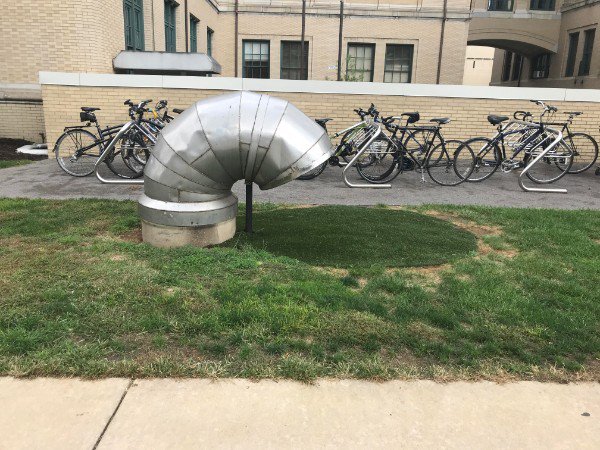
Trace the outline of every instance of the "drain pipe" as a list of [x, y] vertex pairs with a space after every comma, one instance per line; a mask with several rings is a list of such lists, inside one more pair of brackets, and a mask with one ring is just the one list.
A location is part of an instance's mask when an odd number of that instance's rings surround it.
[[[305, 40], [305, 30], [306, 8], [306, 0], [302, 0], [302, 18], [301, 23], [302, 21], [301, 30], [301, 44], [300, 67], [300, 76], [303, 77], [304, 68]], [[307, 71], [307, 80], [308, 78], [308, 69]]]
[[244, 180], [247, 186], [255, 183], [264, 191], [284, 184], [313, 169], [328, 159], [334, 150], [325, 130], [286, 100], [246, 91], [212, 97], [197, 102], [164, 128], [158, 138], [144, 171], [144, 193], [139, 201], [139, 211], [142, 221], [142, 235], [145, 242], [158, 247], [175, 247], [189, 244], [199, 246], [215, 245], [232, 238], [236, 230], [237, 199], [230, 190], [237, 180]]
[[184, 7], [185, 35], [185, 52], [188, 53], [189, 51], [189, 27], [188, 0], [184, 0]]
[[441, 76], [441, 67], [442, 63], [443, 49], [445, 37], [445, 28], [447, 17], [447, 1], [449, 0], [444, 0], [443, 7], [443, 14], [441, 27], [440, 40], [437, 71], [436, 84], [440, 84]]
[[338, 48], [338, 58], [337, 77], [337, 81], [342, 81], [341, 74], [342, 55], [343, 35], [343, 31], [344, 9], [344, 0], [340, 1], [339, 25]]
[[234, 23], [234, 53], [235, 57], [234, 68], [234, 76], [238, 78], [238, 55], [239, 51], [238, 47], [239, 25], [238, 21], [239, 17], [238, 0], [235, 0], [234, 12], [235, 16]]

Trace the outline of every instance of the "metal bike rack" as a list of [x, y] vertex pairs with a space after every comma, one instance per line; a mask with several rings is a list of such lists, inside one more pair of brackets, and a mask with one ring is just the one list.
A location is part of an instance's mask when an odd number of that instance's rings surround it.
[[381, 133], [381, 126], [373, 123], [369, 127], [369, 132], [373, 132], [372, 136], [365, 142], [357, 153], [348, 164], [344, 167], [343, 172], [343, 176], [345, 184], [349, 187], [354, 188], [359, 188], [382, 189], [391, 188], [391, 184], [376, 184], [354, 183], [348, 180], [347, 176], [347, 172], [356, 162], [360, 157], [366, 150], [375, 140]]
[[134, 125], [135, 121], [130, 121], [123, 125], [123, 126], [116, 135], [111, 141], [99, 158], [95, 165], [95, 174], [99, 181], [106, 184], [143, 184], [144, 182], [143, 178], [141, 179], [109, 179], [105, 178], [99, 173], [99, 169], [101, 165], [110, 153], [120, 138]]
[[[561, 193], [567, 193], [567, 189], [561, 188], [534, 188], [525, 186], [523, 182], [523, 178], [530, 169], [543, 158], [549, 152], [562, 141], [563, 135], [561, 131], [550, 128], [545, 128], [545, 130], [557, 135], [556, 139], [529, 163], [520, 174], [518, 179], [519, 185], [524, 191], [529, 192]], [[543, 144], [544, 139], [531, 149], [531, 151]]]

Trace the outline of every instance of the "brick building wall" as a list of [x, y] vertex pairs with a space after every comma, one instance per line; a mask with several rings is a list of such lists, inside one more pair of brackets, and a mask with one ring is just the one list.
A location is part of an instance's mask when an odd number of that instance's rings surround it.
[[[386, 115], [398, 114], [405, 111], [419, 111], [422, 117], [421, 124], [435, 117], [452, 117], [452, 122], [442, 128], [446, 138], [463, 139], [478, 136], [491, 136], [496, 130], [486, 120], [487, 114], [503, 114], [510, 115], [517, 110], [536, 110], [527, 99], [506, 99], [506, 93], [499, 94], [496, 98], [459, 98], [428, 96], [416, 96], [304, 92], [277, 92], [261, 91], [288, 100], [311, 117], [330, 117], [334, 119], [330, 127], [330, 131], [340, 130], [356, 122], [357, 118], [352, 109], [359, 107], [368, 107], [372, 101]], [[51, 144], [56, 140], [65, 125], [79, 123], [79, 105], [99, 106], [103, 109], [96, 114], [103, 125], [123, 123], [127, 120], [127, 110], [122, 104], [124, 98], [140, 98], [167, 99], [170, 107], [186, 108], [198, 100], [230, 91], [206, 89], [180, 89], [43, 85], [44, 114], [46, 118], [46, 130]], [[585, 112], [575, 123], [574, 129], [587, 132], [598, 138], [597, 118], [600, 113], [600, 102], [582, 102], [553, 100], [549, 102], [562, 110], [579, 110]]]

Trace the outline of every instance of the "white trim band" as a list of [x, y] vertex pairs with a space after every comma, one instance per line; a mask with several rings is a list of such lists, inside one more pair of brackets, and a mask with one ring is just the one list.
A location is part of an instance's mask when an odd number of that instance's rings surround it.
[[41, 85], [83, 86], [90, 87], [121, 87], [220, 90], [229, 90], [234, 91], [245, 90], [271, 92], [332, 94], [361, 95], [379, 95], [417, 97], [456, 98], [514, 100], [528, 100], [535, 99], [551, 101], [600, 102], [600, 90], [590, 89], [538, 88], [514, 87], [421, 84], [400, 84], [367, 82], [307, 81], [272, 79], [252, 79], [217, 77], [171, 76], [51, 72], [39, 72], [39, 80]]

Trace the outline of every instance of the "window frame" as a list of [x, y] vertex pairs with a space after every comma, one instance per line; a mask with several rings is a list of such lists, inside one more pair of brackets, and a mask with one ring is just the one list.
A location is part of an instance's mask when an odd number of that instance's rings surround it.
[[198, 27], [200, 20], [194, 15], [190, 14], [189, 21], [190, 19], [190, 53], [194, 53], [198, 52]]
[[501, 81], [504, 82], [510, 81], [513, 56], [513, 52], [506, 50], [505, 49], [503, 64], [502, 63]]
[[[270, 79], [270, 65], [271, 61], [270, 56], [270, 40], [258, 39], [242, 39], [242, 78], [251, 78], [266, 79]], [[261, 43], [261, 53], [258, 54], [262, 56], [262, 44], [267, 44], [267, 59], [266, 66], [263, 68], [259, 67], [259, 72], [266, 68], [266, 77], [262, 76], [257, 77], [253, 76], [248, 76], [247, 72], [246, 61], [246, 44], [251, 43]], [[256, 70], [256, 67], [251, 68]]]
[[[593, 54], [593, 50], [596, 36], [596, 28], [592, 28], [584, 30], [584, 41], [581, 60], [580, 61], [578, 72], [578, 76], [589, 76]], [[589, 39], [590, 35], [593, 38]]]
[[[412, 83], [412, 76], [414, 61], [414, 44], [403, 44], [387, 43], [385, 49], [384, 64], [383, 83]], [[409, 67], [408, 71], [404, 71], [388, 70], [388, 50], [392, 48], [396, 49], [401, 48], [409, 49], [410, 56], [408, 65]], [[403, 74], [408, 74], [408, 81], [403, 81], [401, 80], [397, 82], [393, 81], [393, 77], [395, 73], [399, 73], [401, 78]], [[389, 72], [391, 75], [392, 81], [386, 81], [386, 76]]]
[[[352, 42], [348, 42], [346, 52], [346, 79], [349, 75], [349, 62], [352, 57], [350, 55], [350, 47], [359, 47], [370, 48], [372, 57], [371, 56], [370, 76], [370, 80], [364, 80], [364, 76], [361, 76], [361, 79], [355, 81], [368, 82], [373, 82], [375, 62], [376, 43]], [[363, 65], [363, 69], [359, 70], [362, 75], [367, 72], [364, 68], [364, 63]], [[357, 73], [355, 65], [354, 73]], [[358, 59], [356, 56], [354, 59]]]
[[568, 33], [568, 48], [566, 64], [565, 69], [565, 77], [573, 77], [575, 73], [576, 60], [577, 54], [580, 35], [579, 31]]
[[145, 46], [144, 24], [143, 7], [143, 0], [123, 0], [124, 27], [125, 43], [125, 50], [134, 51], [145, 51]]
[[[280, 43], [280, 79], [299, 80], [308, 80], [308, 73], [310, 45], [309, 41], [304, 40], [304, 55], [301, 55], [297, 63], [300, 63], [303, 57], [304, 61], [303, 73], [300, 73], [301, 68], [301, 64], [298, 64], [298, 67], [284, 67], [284, 47], [288, 46], [293, 44], [299, 46], [298, 52], [301, 53], [302, 42], [299, 40], [281, 40]], [[296, 71], [300, 74], [299, 78], [284, 77], [284, 71]]]
[[[555, 11], [556, 9], [556, 0], [530, 0], [529, 5], [529, 10], [532, 11]], [[548, 3], [548, 7], [543, 7], [542, 5], [546, 3]]]
[[[514, 8], [514, 0], [488, 0], [488, 6], [487, 10], [489, 11], [508, 12], [512, 12]], [[498, 4], [506, 2], [507, 6], [507, 8], [498, 8]]]
[[[165, 37], [165, 52], [177, 52], [177, 40], [176, 35], [177, 31], [176, 24], [177, 22], [176, 17], [177, 13], [178, 3], [172, 0], [164, 0], [164, 15]], [[168, 22], [168, 18], [172, 20], [172, 22]]]
[[213, 44], [214, 30], [209, 27], [207, 27], [207, 42], [206, 53], [207, 55], [212, 57]]
[[[549, 77], [550, 66], [551, 62], [551, 53], [545, 53], [536, 56], [531, 63], [531, 79], [545, 79]], [[536, 75], [537, 72], [544, 72], [540, 77]]]

